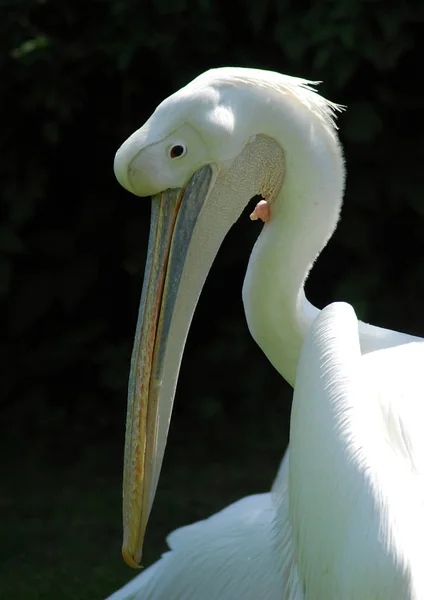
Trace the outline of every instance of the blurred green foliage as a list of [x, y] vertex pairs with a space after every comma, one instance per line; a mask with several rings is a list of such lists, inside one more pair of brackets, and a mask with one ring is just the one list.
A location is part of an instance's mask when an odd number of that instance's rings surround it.
[[[112, 165], [115, 150], [132, 131], [140, 126], [163, 98], [211, 66], [234, 65], [264, 68], [323, 81], [320, 92], [349, 108], [338, 120], [348, 168], [346, 203], [338, 230], [313, 270], [306, 290], [311, 300], [320, 307], [337, 298], [353, 303], [361, 317], [377, 324], [424, 335], [421, 305], [424, 288], [423, 250], [424, 206], [420, 168], [424, 158], [420, 56], [424, 49], [424, 5], [416, 0], [388, 3], [381, 0], [243, 0], [151, 0], [0, 0], [0, 64], [1, 154], [0, 297], [3, 303], [2, 367], [4, 440], [16, 453], [38, 454], [38, 466], [53, 447], [56, 469], [86, 460], [87, 448], [95, 448], [99, 439], [112, 440], [111, 448], [121, 447], [128, 369], [147, 244], [149, 203], [125, 193], [114, 180]], [[173, 446], [174, 452], [190, 440], [214, 460], [230, 468], [230, 455], [235, 466], [228, 478], [235, 481], [252, 443], [256, 461], [247, 476], [263, 488], [261, 456], [265, 441], [279, 457], [287, 439], [289, 402], [283, 403], [284, 387], [248, 334], [241, 302], [241, 288], [248, 255], [259, 229], [248, 221], [247, 212], [228, 236], [206, 284], [189, 336], [176, 403], [176, 419], [181, 429]], [[10, 571], [10, 590], [16, 583], [28, 535], [38, 535], [30, 509], [28, 518], [17, 513], [9, 528], [18, 541], [16, 571]], [[221, 468], [206, 469], [198, 472], [199, 498], [205, 487], [212, 511], [230, 501], [220, 486]], [[27, 491], [37, 480], [44, 490], [32, 509], [36, 515], [48, 496], [54, 498], [55, 478], [25, 478], [19, 470], [25, 502], [7, 501], [5, 509], [22, 511], [32, 497]], [[72, 497], [67, 510], [74, 515], [76, 536], [91, 529], [78, 514], [96, 492], [90, 488], [87, 502]], [[50, 570], [53, 550], [50, 541], [40, 553], [37, 575], [44, 584], [42, 562]], [[54, 590], [51, 596], [31, 585], [31, 596], [25, 587], [22, 598], [59, 598]], [[53, 510], [52, 532], [43, 521], [47, 536], [64, 524]], [[192, 453], [181, 448], [179, 478]], [[225, 437], [236, 436], [228, 455], [219, 447]], [[184, 513], [183, 521], [163, 519], [163, 531], [191, 518]], [[118, 542], [114, 537], [110, 557], [119, 564]], [[286, 426], [270, 428], [279, 409]], [[103, 450], [103, 468], [109, 476], [109, 459]], [[234, 434], [235, 414], [244, 427]], [[50, 574], [56, 585], [63, 575], [53, 570]], [[252, 441], [259, 420], [264, 432]], [[235, 488], [235, 498], [251, 488]], [[81, 598], [85, 596], [71, 588], [69, 596]], [[105, 508], [100, 523], [112, 518]], [[118, 486], [119, 470], [109, 479]], [[201, 426], [212, 432], [208, 443]], [[98, 545], [91, 540], [89, 547], [96, 553]], [[16, 588], [6, 596], [19, 598]], [[186, 473], [181, 490], [191, 480]], [[114, 532], [120, 517], [114, 512]], [[116, 584], [111, 574], [107, 590]]]
[[[0, 293], [8, 315], [2, 343], [8, 365], [3, 376], [3, 400], [10, 415], [26, 415], [25, 420], [9, 418], [20, 430], [26, 427], [47, 430], [68, 418], [107, 433], [115, 424], [116, 408], [99, 416], [97, 408], [124, 399], [133, 332], [144, 261], [148, 223], [147, 202], [126, 195], [113, 180], [112, 163], [115, 150], [130, 132], [141, 125], [161, 99], [206, 68], [224, 64], [245, 65], [273, 69], [324, 81], [320, 91], [349, 108], [340, 119], [340, 134], [345, 145], [348, 170], [347, 204], [338, 232], [310, 279], [309, 294], [320, 305], [338, 297], [353, 302], [363, 318], [423, 334], [418, 290], [423, 282], [421, 240], [424, 212], [419, 166], [423, 159], [422, 117], [418, 59], [423, 49], [423, 5], [414, 1], [389, 5], [383, 1], [333, 0], [291, 2], [287, 0], [235, 1], [230, 11], [226, 2], [206, 0], [64, 0], [58, 5], [48, 0], [1, 1], [1, 12], [1, 154], [2, 224], [0, 228]], [[244, 223], [231, 235], [214, 270], [199, 309], [188, 351], [194, 367], [183, 383], [184, 392], [195, 397], [195, 410], [203, 419], [227, 410], [225, 398], [251, 403], [263, 391], [262, 371], [253, 369], [257, 357], [249, 340], [241, 311], [240, 288], [247, 257], [257, 229]], [[243, 373], [229, 384], [227, 368]]]

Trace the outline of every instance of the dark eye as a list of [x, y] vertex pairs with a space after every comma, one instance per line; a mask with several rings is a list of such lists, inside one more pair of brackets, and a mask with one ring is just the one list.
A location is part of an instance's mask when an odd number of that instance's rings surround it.
[[183, 144], [178, 144], [173, 146], [170, 150], [170, 157], [173, 158], [178, 158], [184, 156], [186, 153], [186, 148]]

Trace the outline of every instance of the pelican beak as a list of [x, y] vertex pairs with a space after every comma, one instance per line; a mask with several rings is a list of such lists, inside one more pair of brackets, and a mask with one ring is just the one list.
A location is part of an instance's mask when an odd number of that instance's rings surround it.
[[166, 443], [179, 367], [191, 319], [204, 278], [199, 283], [191, 297], [187, 297], [187, 289], [194, 287], [186, 284], [193, 276], [186, 267], [194, 262], [187, 257], [195, 254], [192, 243], [193, 233], [213, 180], [213, 169], [208, 165], [195, 172], [186, 190], [168, 190], [153, 197], [151, 222], [147, 261], [130, 371], [126, 431], [123, 490], [123, 522], [124, 532], [122, 552], [125, 562], [132, 567], [140, 566], [143, 542], [148, 519], [155, 495]]
[[[282, 168], [265, 169], [264, 156], [271, 165], [283, 165], [282, 149], [268, 136], [255, 135], [243, 148], [239, 155], [227, 163], [203, 166], [195, 172], [185, 190], [168, 190], [153, 197], [149, 247], [130, 373], [126, 431], [123, 497], [124, 536], [122, 553], [127, 564], [136, 568], [141, 560], [143, 540], [149, 515], [156, 491], [165, 448], [182, 354], [193, 314], [204, 282], [222, 242], [231, 226], [236, 222], [249, 199], [265, 190], [270, 202], [281, 186], [283, 174]], [[142, 190], [148, 194], [148, 165], [138, 164], [134, 169], [134, 159], [144, 141], [143, 127], [126, 141], [115, 157], [115, 172], [120, 183], [129, 191]]]

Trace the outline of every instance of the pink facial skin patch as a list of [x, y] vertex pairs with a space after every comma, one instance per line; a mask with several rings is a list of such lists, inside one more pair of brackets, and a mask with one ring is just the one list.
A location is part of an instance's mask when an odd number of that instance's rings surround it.
[[256, 220], [260, 219], [265, 223], [269, 221], [270, 217], [270, 206], [267, 201], [261, 200], [256, 206], [254, 210], [251, 214], [250, 217], [251, 220]]

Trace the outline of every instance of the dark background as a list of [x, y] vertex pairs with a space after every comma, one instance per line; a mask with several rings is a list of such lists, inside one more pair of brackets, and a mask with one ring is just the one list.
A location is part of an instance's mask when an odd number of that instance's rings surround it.
[[[349, 108], [338, 120], [348, 168], [346, 203], [339, 228], [314, 269], [307, 286], [308, 298], [320, 307], [336, 299], [352, 302], [363, 320], [424, 336], [422, 304], [424, 277], [422, 166], [424, 157], [421, 85], [424, 32], [422, 3], [345, 0], [290, 1], [286, 0], [60, 0], [0, 0], [1, 205], [0, 248], [0, 292], [3, 302], [2, 355], [0, 599], [102, 599], [135, 574], [121, 561], [121, 476], [128, 370], [147, 245], [149, 202], [126, 193], [114, 180], [112, 166], [115, 150], [134, 129], [139, 128], [162, 99], [211, 66], [234, 65], [264, 68], [323, 81], [320, 92]], [[214, 512], [243, 495], [269, 489], [286, 445], [291, 391], [267, 362], [248, 334], [241, 301], [241, 287], [249, 253], [261, 225], [249, 222], [248, 211], [230, 233], [208, 279], [192, 327], [183, 362], [167, 454], [146, 543], [145, 565], [159, 557], [167, 531]]]

